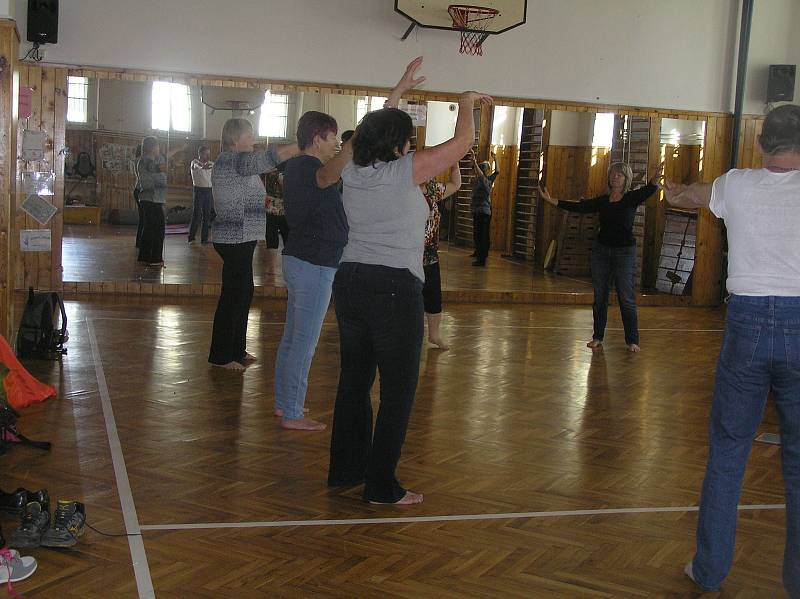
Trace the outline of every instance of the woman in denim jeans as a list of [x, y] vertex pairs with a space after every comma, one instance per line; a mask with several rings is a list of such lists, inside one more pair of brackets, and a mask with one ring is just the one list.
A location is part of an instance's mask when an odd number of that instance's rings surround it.
[[[333, 486], [352, 486], [364, 483], [363, 499], [372, 503], [405, 505], [422, 503], [423, 495], [405, 490], [395, 476], [416, 391], [423, 331], [423, 252], [426, 222], [430, 211], [419, 186], [451, 166], [467, 152], [474, 140], [473, 106], [476, 100], [489, 102], [492, 98], [475, 92], [462, 93], [454, 138], [420, 152], [408, 152], [414, 129], [410, 116], [394, 107], [402, 94], [424, 80], [413, 78], [422, 58], [412, 61], [387, 102], [390, 107], [367, 114], [356, 129], [352, 162], [346, 166], [342, 174], [344, 186], [343, 200], [349, 227], [349, 236], [333, 286], [340, 340], [341, 370], [333, 418], [328, 485]], [[377, 370], [380, 374], [380, 408], [373, 428], [370, 392]]]
[[632, 229], [637, 207], [658, 190], [658, 182], [663, 164], [646, 185], [631, 192], [632, 172], [630, 166], [621, 162], [611, 164], [608, 173], [608, 192], [598, 197], [577, 202], [567, 202], [554, 199], [543, 187], [538, 188], [541, 197], [553, 205], [568, 211], [583, 213], [599, 213], [599, 231], [592, 249], [590, 264], [594, 294], [593, 311], [593, 336], [586, 346], [594, 349], [602, 347], [607, 319], [609, 281], [613, 276], [622, 318], [627, 348], [632, 352], [640, 352], [636, 302], [634, 293], [635, 279], [636, 244]]
[[710, 183], [687, 185], [665, 183], [666, 199], [674, 206], [689, 208], [708, 208], [726, 223], [729, 251], [727, 288], [729, 296], [724, 337], [718, 361], [709, 429], [709, 458], [702, 488], [694, 559], [685, 566], [685, 573], [705, 591], [716, 590], [728, 574], [733, 560], [738, 502], [751, 445], [762, 418], [768, 393], [772, 387], [780, 420], [782, 467], [786, 498], [786, 538], [783, 567], [783, 584], [791, 599], [800, 599], [800, 236], [800, 106], [785, 105], [771, 111], [765, 120], [759, 140], [764, 162], [761, 169], [734, 169]]
[[275, 415], [281, 418], [281, 426], [288, 429], [317, 431], [326, 429], [325, 424], [303, 416], [308, 375], [330, 300], [333, 279], [348, 236], [348, 226], [337, 185], [343, 168], [352, 156], [351, 144], [347, 142], [338, 154], [337, 123], [333, 117], [317, 111], [309, 111], [298, 120], [297, 139], [301, 154], [287, 161], [284, 174], [284, 211], [291, 233], [285, 243], [282, 259], [282, 269], [288, 292], [287, 312], [283, 336], [277, 354], [275, 366]]

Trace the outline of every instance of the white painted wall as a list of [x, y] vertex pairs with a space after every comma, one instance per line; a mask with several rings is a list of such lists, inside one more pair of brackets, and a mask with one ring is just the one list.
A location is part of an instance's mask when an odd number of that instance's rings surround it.
[[[4, 18], [15, 19], [16, 8], [16, 4], [15, 0], [0, 0], [0, 18]], [[25, 5], [27, 6], [27, 2]]]
[[594, 130], [594, 114], [587, 112], [576, 112], [553, 110], [551, 114], [549, 144], [559, 146], [592, 146]]
[[666, 118], [662, 118], [661, 125], [661, 143], [666, 143], [672, 145], [703, 145], [704, 141], [705, 121], [694, 121]]
[[498, 145], [518, 146], [521, 132], [521, 121], [523, 109], [519, 108], [498, 105], [494, 107], [492, 133], [492, 137], [491, 144]]
[[[416, 30], [405, 42], [399, 41], [409, 22], [394, 11], [390, 0], [231, 0], [226, 3], [210, 0], [72, 0], [61, 5], [59, 43], [45, 48], [48, 62], [91, 65], [391, 87], [412, 57], [425, 55], [426, 89], [457, 92], [466, 89], [481, 89], [496, 95], [716, 111], [730, 110], [739, 0], [616, 0], [607, 3], [594, 0], [529, 0], [528, 24], [486, 41], [483, 58], [458, 55], [458, 35], [448, 31]], [[26, 0], [15, 0], [21, 35], [25, 39]], [[793, 0], [763, 0], [762, 5], [777, 1], [785, 5]]]
[[[450, 102], [429, 101], [427, 104], [427, 119], [425, 137], [425, 143], [426, 147], [437, 145], [452, 138], [454, 134], [458, 111], [458, 105]], [[455, 110], [449, 109], [454, 106]]]
[[[800, 66], [800, 36], [796, 35], [800, 21], [800, 0], [757, 0], [754, 4], [754, 8], [749, 49], [743, 112], [749, 114], [762, 114], [765, 110], [769, 64], [794, 64]], [[795, 95], [793, 103], [800, 104], [800, 75], [795, 80]]]
[[344, 95], [328, 95], [326, 99], [326, 103], [323, 111], [330, 115], [337, 121], [338, 129], [340, 135], [343, 131], [355, 129], [356, 123], [355, 121], [357, 97]]

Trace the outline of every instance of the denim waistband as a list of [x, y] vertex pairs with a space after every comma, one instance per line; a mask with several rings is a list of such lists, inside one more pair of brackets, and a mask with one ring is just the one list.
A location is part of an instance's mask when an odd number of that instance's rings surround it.
[[764, 308], [773, 308], [777, 307], [794, 308], [800, 308], [800, 297], [794, 296], [751, 296], [731, 294], [725, 302], [734, 306], [739, 305], [743, 307]]

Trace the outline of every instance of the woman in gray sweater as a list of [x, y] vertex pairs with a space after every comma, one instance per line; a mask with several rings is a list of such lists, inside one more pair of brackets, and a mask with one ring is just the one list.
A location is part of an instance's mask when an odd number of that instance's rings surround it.
[[142, 231], [139, 246], [138, 261], [146, 263], [151, 266], [163, 266], [163, 249], [165, 230], [164, 206], [166, 201], [167, 179], [166, 173], [162, 172], [163, 156], [159, 156], [159, 143], [157, 137], [145, 137], [142, 143], [142, 154], [136, 164], [137, 182], [136, 186], [139, 190], [140, 213], [143, 221], [141, 227]]
[[254, 134], [252, 124], [244, 118], [232, 118], [223, 125], [222, 148], [212, 171], [212, 182], [217, 217], [214, 224], [214, 248], [223, 260], [221, 293], [215, 314], [209, 360], [212, 365], [239, 371], [244, 370], [245, 364], [255, 358], [246, 351], [247, 320], [254, 290], [252, 260], [256, 242], [265, 238], [266, 216], [265, 206], [266, 192], [259, 175], [272, 169], [298, 152], [297, 144], [271, 147], [261, 151], [254, 151]]

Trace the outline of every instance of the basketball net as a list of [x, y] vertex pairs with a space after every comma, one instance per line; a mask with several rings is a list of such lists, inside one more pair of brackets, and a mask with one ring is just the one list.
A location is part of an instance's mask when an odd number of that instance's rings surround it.
[[499, 14], [498, 10], [486, 7], [467, 5], [449, 5], [448, 10], [453, 22], [453, 28], [461, 32], [461, 43], [459, 52], [463, 54], [482, 56], [482, 44], [489, 22]]

